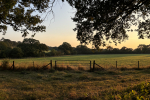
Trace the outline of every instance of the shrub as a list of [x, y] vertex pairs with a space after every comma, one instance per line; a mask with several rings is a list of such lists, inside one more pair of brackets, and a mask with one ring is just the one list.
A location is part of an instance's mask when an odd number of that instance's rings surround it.
[[7, 59], [5, 59], [3, 60], [1, 65], [2, 69], [8, 69], [9, 67], [9, 60]]

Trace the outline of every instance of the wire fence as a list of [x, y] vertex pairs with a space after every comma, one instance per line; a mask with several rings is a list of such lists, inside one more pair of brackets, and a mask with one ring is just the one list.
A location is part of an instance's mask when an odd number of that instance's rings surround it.
[[[51, 68], [57, 69], [61, 67], [67, 67], [65, 68], [69, 67], [80, 68], [78, 67], [82, 68], [80, 67], [86, 68], [86, 70], [95, 70], [95, 68], [105, 69], [110, 68], [138, 68], [136, 69], [145, 68], [150, 68], [150, 66], [147, 62], [146, 60], [146, 62], [142, 61], [135, 61], [127, 62], [123, 62], [123, 60], [121, 61], [116, 61], [114, 60], [113, 62], [105, 61], [103, 59], [103, 62], [92, 60], [94, 61], [88, 60], [53, 60], [55, 61], [50, 60], [49, 62], [41, 63], [44, 65], [39, 65], [38, 62], [34, 62], [34, 61], [27, 64], [27, 65], [31, 67], [31, 66], [34, 67], [40, 66], [49, 67], [49, 69], [53, 69]], [[12, 61], [12, 64], [10, 61], [11, 68], [14, 69], [17, 67], [25, 67], [25, 64], [17, 65], [19, 64], [14, 62], [16, 61]]]

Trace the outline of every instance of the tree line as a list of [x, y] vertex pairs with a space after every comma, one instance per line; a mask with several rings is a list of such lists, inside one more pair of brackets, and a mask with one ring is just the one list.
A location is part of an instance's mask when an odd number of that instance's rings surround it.
[[[75, 21], [76, 27], [72, 30], [76, 31], [76, 38], [81, 42], [79, 43], [86, 44], [91, 43], [94, 47], [98, 49], [102, 46], [106, 46], [106, 43], [113, 43], [117, 45], [118, 43], [122, 43], [123, 41], [127, 40], [129, 36], [127, 32], [130, 31], [129, 33], [133, 31], [139, 32], [138, 33], [138, 37], [139, 39], [150, 38], [150, 18], [149, 20], [150, 14], [150, 0], [0, 0], [0, 31], [1, 33], [6, 34], [8, 28], [6, 27], [10, 27], [15, 31], [20, 32], [22, 33], [22, 37], [26, 37], [29, 33], [34, 33], [30, 36], [34, 37], [36, 33], [40, 32], [44, 32], [46, 31], [46, 27], [45, 25], [41, 25], [43, 21], [47, 18], [49, 18], [48, 15], [54, 15], [54, 13], [53, 9], [54, 5], [58, 3], [58, 1], [67, 2], [70, 6], [71, 7], [75, 9], [75, 12], [73, 17], [71, 18], [74, 23]], [[46, 13], [44, 19], [41, 15], [41, 13]], [[138, 28], [134, 29], [133, 30], [132, 26], [138, 26]]]
[[79, 45], [75, 47], [70, 47], [72, 46], [68, 43], [66, 42], [62, 42], [64, 43], [58, 47], [49, 47], [49, 48], [51, 51], [51, 55], [56, 56], [61, 55], [59, 54], [67, 55], [82, 54], [150, 54], [150, 45], [141, 44], [140, 43], [138, 47], [134, 49], [130, 48], [128, 48], [124, 46], [121, 49], [117, 48], [113, 48], [112, 46], [108, 46], [104, 49], [91, 49], [89, 48], [85, 45]]
[[19, 42], [8, 40], [10, 39], [4, 39], [1, 41], [0, 42], [0, 58], [15, 58], [30, 57], [38, 57], [45, 56], [44, 50], [45, 51], [49, 50], [48, 49], [48, 46], [45, 44], [39, 42], [39, 40], [37, 40], [30, 38], [25, 38], [22, 42], [18, 41]]
[[45, 45], [47, 44], [40, 43], [40, 41], [32, 38], [25, 38], [22, 42], [18, 41], [19, 42], [8, 40], [10, 39], [4, 39], [0, 41], [0, 58], [14, 58], [31, 57], [36, 57], [53, 56], [69, 55], [86, 54], [150, 54], [150, 45], [141, 44], [136, 48], [134, 49], [125, 47], [125, 46], [120, 49], [118, 48], [114, 48], [108, 45], [106, 49], [91, 49], [89, 48], [85, 45], [79, 45], [75, 47], [72, 47], [71, 44], [67, 43], [68, 42], [63, 42], [60, 46], [56, 47], [52, 47]]

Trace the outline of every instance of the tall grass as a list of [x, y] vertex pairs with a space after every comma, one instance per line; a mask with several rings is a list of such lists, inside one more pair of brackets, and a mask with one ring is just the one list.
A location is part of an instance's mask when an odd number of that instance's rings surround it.
[[[45, 70], [41, 72], [37, 71], [13, 71], [15, 72], [10, 71], [0, 70], [0, 91], [1, 89], [0, 96], [0, 100], [145, 100], [141, 97], [148, 98], [150, 93], [149, 88], [150, 90], [150, 85], [148, 84], [140, 84], [144, 82], [148, 83], [150, 80], [150, 69], [136, 70], [116, 70], [112, 68], [113, 69], [107, 69], [107, 70], [91, 72], [83, 71], [66, 71], [68, 70], [60, 71], [53, 71]], [[132, 99], [132, 97], [140, 98], [142, 99]]]
[[[40, 63], [40, 65], [38, 62], [34, 62], [32, 65], [31, 63], [29, 64], [24, 63], [20, 64], [14, 64], [14, 70], [50, 70], [51, 68], [51, 66], [46, 63], [42, 63], [44, 64]], [[90, 69], [86, 67], [88, 66], [82, 66], [80, 63], [79, 66], [75, 66], [60, 64], [58, 64], [55, 69], [55, 66], [52, 66], [52, 68], [60, 71], [67, 70], [82, 70], [83, 71], [88, 70]], [[13, 69], [11, 63], [9, 61], [11, 60], [7, 59], [3, 59], [5, 60], [2, 60], [0, 67], [1, 69], [6, 70], [12, 70]]]
[[[149, 63], [150, 55], [150, 54], [99, 54], [95, 55], [72, 55], [68, 56], [52, 57], [47, 57], [35, 58], [19, 59], [9, 59], [10, 63], [11, 63], [11, 65], [14, 60], [16, 65], [17, 63], [17, 66], [23, 65], [22, 64], [26, 66], [31, 65], [33, 65], [33, 60], [35, 64], [36, 67], [36, 64], [40, 66], [44, 64], [48, 64], [50, 61], [51, 59], [53, 62], [53, 66], [55, 63], [55, 59], [56, 61], [59, 60], [91, 60], [93, 62], [94, 59], [95, 61], [98, 65], [99, 65], [104, 68], [108, 68], [112, 66], [116, 66], [116, 60], [117, 62], [117, 67], [119, 68], [124, 67], [133, 68], [138, 67], [138, 62], [139, 60], [140, 67], [146, 67], [150, 66], [150, 61]], [[73, 66], [70, 64], [73, 62], [60, 62], [60, 63], [65, 65], [66, 64], [71, 65], [69, 66]], [[76, 62], [77, 64], [84, 63], [90, 63], [88, 62], [83, 62], [79, 61], [81, 62]], [[1, 62], [3, 59], [0, 60], [0, 61]]]
[[7, 69], [11, 69], [10, 62], [9, 64], [9, 59], [4, 59], [3, 61], [2, 59], [1, 66], [0, 66], [3, 70]]

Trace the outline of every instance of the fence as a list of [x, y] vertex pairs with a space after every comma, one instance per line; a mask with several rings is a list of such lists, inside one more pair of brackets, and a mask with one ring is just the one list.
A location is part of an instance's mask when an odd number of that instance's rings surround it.
[[[96, 60], [94, 60], [93, 63], [93, 70], [95, 70], [95, 65], [102, 69], [105, 69], [94, 61]], [[137, 61], [137, 69], [140, 69], [140, 61]], [[115, 64], [115, 68], [118, 68], [118, 61], [116, 61]]]
[[[51, 62], [44, 66], [47, 67], [49, 64], [51, 69], [52, 69], [52, 60], [49, 61]], [[14, 60], [12, 65], [13, 66], [11, 66], [14, 71], [15, 67], [15, 62]], [[33, 60], [33, 67], [35, 67], [35, 64]]]
[[[58, 60], [54, 61], [55, 63], [54, 68], [57, 69], [57, 67], [62, 65], [69, 66], [67, 65], [76, 66], [82, 65], [81, 66], [83, 65], [87, 67], [89, 67], [90, 72], [91, 71], [94, 71], [95, 70], [95, 66], [98, 66], [98, 68], [103, 69], [105, 68], [99, 65], [101, 64], [97, 64], [95, 60], [93, 62], [93, 67], [92, 65], [92, 61], [90, 60]], [[46, 65], [45, 64], [45, 68], [46, 66], [50, 66], [51, 70], [53, 66], [52, 65], [52, 60], [49, 61], [51, 62]], [[137, 61], [137, 69], [140, 69], [140, 61]], [[12, 66], [11, 66], [14, 71], [15, 68], [15, 61], [13, 61]], [[115, 67], [118, 68], [118, 63], [116, 60], [115, 65]], [[35, 65], [34, 60], [33, 62], [33, 68]]]
[[69, 66], [67, 65], [73, 66], [77, 66], [75, 67], [79, 66], [77, 67], [81, 66], [85, 66], [88, 67], [89, 66], [90, 71], [92, 69], [91, 65], [91, 61], [89, 60], [56, 60], [55, 63], [55, 68], [56, 70], [58, 66]]

